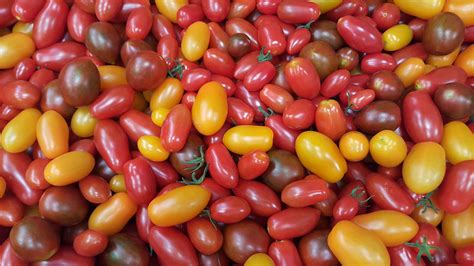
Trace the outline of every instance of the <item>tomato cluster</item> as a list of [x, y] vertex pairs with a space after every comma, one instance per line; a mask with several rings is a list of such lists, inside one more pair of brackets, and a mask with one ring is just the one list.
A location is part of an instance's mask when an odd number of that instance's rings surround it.
[[474, 0], [25, 0], [1, 0], [0, 11], [0, 266], [91, 265], [203, 265], [288, 266], [311, 265], [474, 265]]

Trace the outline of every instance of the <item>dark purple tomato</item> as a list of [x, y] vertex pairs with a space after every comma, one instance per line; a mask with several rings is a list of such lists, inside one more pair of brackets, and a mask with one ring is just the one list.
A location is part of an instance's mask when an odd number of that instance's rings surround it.
[[79, 189], [73, 186], [57, 187], [52, 186], [45, 190], [39, 202], [39, 213], [45, 218], [57, 224], [64, 226], [69, 226], [77, 224], [86, 218], [88, 211], [88, 203], [82, 195]]
[[474, 114], [474, 90], [468, 86], [461, 83], [455, 82], [439, 86], [436, 90], [434, 96], [434, 101], [440, 111], [443, 115], [448, 117], [452, 119], [461, 119], [465, 118]]
[[334, 255], [331, 251], [328, 246], [327, 241], [329, 230], [316, 230], [306, 235], [299, 240], [298, 250], [304, 265], [322, 265], [327, 266], [338, 265], [338, 261]]
[[141, 241], [138, 237], [128, 234], [124, 233], [120, 233], [110, 237], [108, 245], [106, 249], [100, 258], [100, 261], [104, 263], [100, 265], [140, 265], [148, 265], [150, 260], [149, 250], [143, 241]]
[[404, 90], [404, 86], [402, 82], [398, 76], [394, 73], [386, 70], [381, 70], [371, 75], [371, 76], [368, 82], [367, 88], [375, 91], [375, 96], [377, 100], [385, 100], [394, 101], [398, 100], [401, 96]]
[[340, 68], [338, 69], [344, 69], [351, 70], [358, 66], [359, 62], [359, 56], [358, 52], [353, 49], [349, 47], [343, 47], [337, 51], [337, 55], [339, 63], [338, 67]]
[[118, 31], [116, 29], [112, 24], [105, 22], [96, 22], [91, 24], [86, 31], [85, 43], [88, 50], [95, 56], [102, 61], [109, 64], [115, 64], [120, 51], [121, 45], [121, 38]]
[[[179, 151], [170, 153], [170, 161], [174, 169], [182, 176], [188, 179], [190, 179], [193, 173], [193, 168], [199, 165], [196, 163], [188, 163], [191, 161], [204, 155], [200, 153], [200, 149], [205, 152], [204, 142], [201, 138], [194, 134], [190, 134], [188, 138], [184, 147]], [[200, 177], [203, 172], [203, 167], [194, 171], [196, 177]]]
[[250, 51], [251, 47], [250, 39], [245, 34], [241, 33], [237, 33], [229, 37], [229, 43], [227, 49], [228, 53], [234, 58], [239, 58], [246, 54]]
[[383, 130], [394, 130], [400, 126], [401, 120], [401, 111], [399, 106], [395, 103], [391, 101], [374, 101], [366, 107], [356, 114], [354, 121], [356, 127], [363, 132], [369, 134], [375, 134]]
[[301, 164], [298, 159], [293, 153], [283, 150], [273, 150], [267, 153], [270, 158], [270, 163], [268, 168], [266, 172], [262, 175], [262, 179], [264, 183], [277, 192], [281, 192], [285, 186], [294, 181], [299, 180], [303, 178], [305, 174], [305, 169]]
[[456, 14], [448, 12], [442, 12], [428, 20], [424, 29], [422, 41], [425, 49], [429, 54], [438, 55], [445, 55], [451, 53], [461, 45], [464, 39], [464, 23]]
[[330, 74], [338, 69], [339, 64], [336, 52], [335, 52], [333, 47], [324, 41], [316, 41], [309, 43], [303, 48], [299, 54], [300, 57], [307, 58], [312, 62], [316, 69], [318, 73], [321, 80], [325, 78]]
[[163, 82], [166, 77], [167, 73], [167, 66], [165, 60], [155, 52], [151, 51], [141, 51], [131, 58], [130, 59], [126, 67], [126, 74], [127, 80], [130, 86], [136, 90], [141, 91], [151, 90], [156, 88]]
[[84, 58], [79, 58], [67, 64], [61, 71], [59, 75], [60, 90], [65, 102], [73, 107], [77, 107], [89, 105], [98, 95], [100, 91], [100, 74], [95, 64], [90, 59]]
[[336, 24], [335, 22], [328, 20], [319, 20], [311, 24], [310, 31], [312, 36], [311, 39], [313, 41], [324, 41], [330, 44], [332, 48], [336, 50], [340, 48], [344, 45], [344, 41], [337, 31]]

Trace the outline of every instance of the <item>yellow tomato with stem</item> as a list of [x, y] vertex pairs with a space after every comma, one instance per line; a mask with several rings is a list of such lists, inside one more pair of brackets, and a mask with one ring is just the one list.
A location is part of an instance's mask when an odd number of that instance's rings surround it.
[[433, 191], [442, 183], [446, 170], [446, 159], [445, 152], [442, 146], [435, 142], [422, 142], [414, 145], [406, 157], [402, 167], [402, 174], [404, 182], [411, 191], [420, 194], [425, 194]]
[[3, 149], [8, 152], [13, 153], [17, 153], [22, 152], [28, 149], [36, 140], [36, 125], [42, 113], [38, 110], [33, 108], [29, 108], [22, 111], [15, 117], [7, 123], [2, 132], [1, 137], [1, 144]]
[[460, 52], [460, 47], [458, 47], [452, 52], [446, 55], [439, 55], [441, 56], [433, 55], [429, 55], [427, 59], [427, 64], [433, 65], [434, 66], [438, 68], [439, 67], [449, 66], [453, 64], [455, 61], [457, 57]]
[[125, 226], [131, 218], [133, 218], [137, 210], [137, 206], [128, 195], [128, 194], [124, 192], [120, 192], [115, 194], [111, 197], [105, 202], [97, 206], [91, 214], [88, 221], [88, 228], [92, 230], [100, 232], [109, 236], [117, 233], [121, 231]]
[[72, 117], [70, 122], [72, 131], [78, 136], [83, 138], [87, 138], [93, 136], [96, 125], [98, 121], [90, 112], [89, 106], [84, 106], [76, 109]]
[[312, 131], [305, 131], [298, 136], [296, 140], [295, 147], [298, 158], [305, 168], [330, 183], [335, 183], [341, 180], [344, 175], [347, 171], [347, 164], [343, 156], [340, 152], [336, 144], [328, 137], [318, 132]]
[[41, 115], [37, 123], [36, 128], [36, 134], [38, 143], [41, 150], [47, 159], [52, 159], [54, 158], [69, 151], [69, 128], [67, 123], [65, 119], [57, 112], [53, 110], [49, 110]]
[[207, 205], [211, 197], [211, 193], [199, 185], [186, 185], [188, 186], [177, 187], [166, 193], [158, 196], [153, 199], [148, 206], [148, 215], [152, 223], [159, 226], [173, 226], [184, 223], [198, 216]]
[[99, 66], [98, 69], [100, 76], [100, 86], [101, 90], [106, 90], [114, 87], [123, 85], [127, 85], [128, 83], [126, 79], [126, 71], [124, 67], [122, 67], [114, 65], [102, 65], [104, 66]]
[[0, 69], [7, 69], [12, 68], [19, 62], [24, 59], [32, 56], [35, 51], [35, 45], [31, 37], [25, 34], [21, 33], [10, 33], [0, 37]]
[[227, 100], [227, 95], [224, 88], [219, 82], [212, 81], [202, 85], [196, 96], [196, 98], [191, 111], [193, 124], [198, 132], [206, 136], [212, 135], [218, 132], [224, 124], [226, 120], [228, 111]]
[[156, 8], [157, 6], [158, 11], [173, 23], [177, 23], [177, 13], [180, 8], [187, 5], [188, 4], [188, 0], [155, 0]]
[[202, 57], [208, 48], [210, 39], [210, 31], [207, 24], [201, 21], [197, 21], [190, 25], [186, 30], [183, 37], [181, 44], [181, 51], [184, 57], [185, 58], [190, 61], [196, 61], [202, 58]]
[[126, 192], [126, 189], [124, 175], [120, 174], [114, 176], [110, 179], [109, 183], [111, 190], [116, 193], [122, 192]]
[[143, 156], [149, 160], [157, 162], [164, 161], [168, 158], [170, 154], [162, 145], [161, 140], [159, 137], [153, 136], [149, 135], [151, 136], [143, 136], [139, 138], [137, 143], [138, 149]]
[[383, 130], [371, 138], [370, 143], [370, 153], [375, 162], [380, 165], [384, 167], [395, 167], [401, 164], [405, 158], [407, 154], [407, 146], [403, 138], [391, 130]]
[[384, 32], [382, 36], [384, 44], [384, 50], [389, 51], [395, 51], [400, 49], [406, 46], [410, 43], [413, 38], [413, 33], [411, 29], [408, 25], [404, 24], [399, 24], [394, 26], [393, 26], [388, 29]]
[[252, 255], [245, 261], [244, 266], [274, 266], [275, 264], [270, 256], [264, 253], [256, 253]]
[[363, 160], [367, 156], [369, 152], [369, 141], [365, 135], [360, 132], [356, 131], [351, 131], [344, 134], [339, 141], [339, 148], [341, 152], [345, 159], [349, 160], [354, 162]]
[[151, 118], [154, 124], [161, 127], [170, 111], [170, 109], [162, 107], [159, 107], [159, 108], [153, 111], [151, 115]]
[[373, 232], [381, 239], [385, 246], [390, 247], [397, 246], [409, 241], [418, 233], [418, 224], [413, 218], [401, 212], [390, 210], [381, 210], [365, 214], [358, 215], [352, 219], [352, 222], [368, 230]]
[[89, 153], [84, 151], [72, 151], [61, 155], [50, 161], [46, 166], [44, 170], [44, 177], [47, 182], [52, 185], [57, 186], [64, 186], [72, 184], [79, 181], [90, 174], [93, 169], [95, 164], [95, 160], [93, 156]]
[[[158, 88], [154, 90], [151, 96], [150, 101], [150, 109], [153, 111], [161, 107], [165, 108], [170, 109], [174, 106], [180, 103], [182, 97], [184, 93], [184, 90], [179, 79], [173, 78], [167, 78]], [[145, 98], [146, 100], [146, 95]]]
[[269, 128], [264, 126], [250, 125], [238, 125], [227, 130], [224, 134], [223, 139], [223, 143], [228, 150], [236, 154], [243, 155], [255, 151], [259, 150], [264, 152], [268, 151], [272, 148], [273, 144], [273, 131]]
[[406, 60], [396, 67], [395, 71], [394, 72], [400, 79], [406, 88], [412, 85], [420, 76], [424, 74], [425, 70], [425, 64], [423, 60], [419, 58], [415, 57], [411, 57]]
[[335, 8], [341, 4], [342, 2], [342, 0], [309, 0], [309, 2], [317, 3], [320, 9], [321, 13], [325, 13]]
[[443, 236], [445, 236], [448, 241], [456, 250], [464, 247], [469, 246], [474, 244], [474, 203], [470, 204], [469, 208], [460, 213], [452, 214], [446, 213], [443, 219], [442, 224], [442, 228]]
[[390, 259], [389, 254], [383, 242], [375, 233], [360, 226], [350, 221], [346, 221], [345, 220], [337, 223], [331, 230], [328, 236], [327, 242], [330, 249], [342, 265], [350, 265], [379, 266], [390, 265]]
[[30, 37], [32, 37], [33, 33], [33, 28], [34, 24], [32, 22], [28, 23], [19, 21], [13, 26], [12, 31], [14, 33], [20, 33], [28, 35]]
[[447, 159], [450, 163], [454, 165], [464, 161], [470, 160], [474, 160], [474, 135], [466, 124], [458, 121], [453, 121], [444, 125], [444, 129], [443, 136], [441, 144], [445, 150]]
[[394, 4], [398, 6], [402, 12], [420, 18], [424, 19], [428, 19], [436, 15], [441, 12], [445, 4], [445, 0], [418, 0], [420, 1], [414, 0], [393, 0]]
[[444, 12], [450, 12], [455, 14], [459, 16], [464, 23], [465, 27], [473, 26], [474, 24], [474, 0], [446, 0], [446, 2], [443, 9]]
[[456, 66], [460, 67], [467, 73], [468, 77], [473, 77], [474, 75], [474, 44], [470, 44], [465, 50], [460, 53], [455, 62]]

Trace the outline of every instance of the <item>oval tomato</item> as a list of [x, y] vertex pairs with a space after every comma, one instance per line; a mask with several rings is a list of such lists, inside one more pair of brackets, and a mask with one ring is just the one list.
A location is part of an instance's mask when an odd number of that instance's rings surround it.
[[458, 121], [455, 121], [445, 124], [443, 137], [441, 143], [445, 151], [447, 160], [452, 164], [457, 164], [464, 161], [470, 160], [474, 160], [474, 135], [466, 124]]
[[223, 142], [227, 149], [232, 152], [241, 155], [254, 151], [258, 150], [263, 151], [267, 151], [271, 149], [273, 145], [273, 131], [268, 127], [263, 126], [245, 125], [241, 125], [233, 127], [226, 131], [223, 137]]
[[223, 87], [218, 82], [208, 82], [199, 89], [195, 102], [192, 107], [192, 119], [194, 127], [202, 134], [207, 136], [215, 134], [224, 125], [228, 110], [227, 103], [227, 95]]

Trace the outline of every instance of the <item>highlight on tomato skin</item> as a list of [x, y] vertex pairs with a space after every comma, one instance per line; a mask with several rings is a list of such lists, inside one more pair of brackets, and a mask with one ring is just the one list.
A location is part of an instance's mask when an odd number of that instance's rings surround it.
[[235, 265], [253, 266], [354, 265], [474, 265], [474, 28], [474, 0], [306, 0], [0, 0], [0, 265], [137, 265], [216, 266]]

